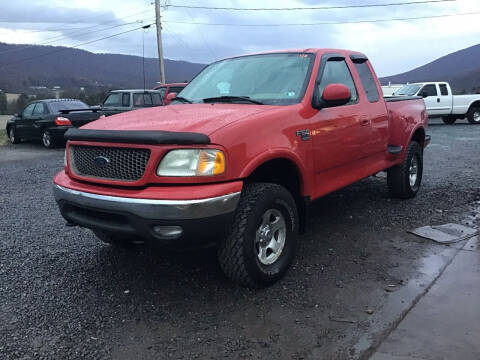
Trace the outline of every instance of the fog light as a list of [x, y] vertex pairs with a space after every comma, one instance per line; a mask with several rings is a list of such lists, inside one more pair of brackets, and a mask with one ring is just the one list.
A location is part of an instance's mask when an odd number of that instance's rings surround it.
[[161, 238], [168, 239], [174, 239], [179, 237], [182, 235], [183, 231], [182, 227], [178, 226], [166, 226], [158, 225], [153, 227], [153, 230], [156, 235]]

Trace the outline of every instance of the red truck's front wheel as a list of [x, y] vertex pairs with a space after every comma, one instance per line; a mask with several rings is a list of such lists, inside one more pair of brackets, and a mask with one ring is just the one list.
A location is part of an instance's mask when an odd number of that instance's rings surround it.
[[266, 183], [255, 183], [246, 185], [237, 208], [232, 228], [225, 240], [220, 244], [218, 254], [220, 264], [223, 270], [231, 279], [244, 286], [258, 288], [267, 286], [277, 281], [284, 274], [292, 260], [295, 252], [298, 223], [298, 212], [292, 195], [284, 188], [276, 184]]

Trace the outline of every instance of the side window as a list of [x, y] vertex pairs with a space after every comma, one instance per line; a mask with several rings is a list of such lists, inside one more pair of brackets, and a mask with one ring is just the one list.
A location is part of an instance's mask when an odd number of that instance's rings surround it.
[[33, 116], [43, 116], [45, 111], [43, 103], [36, 103], [36, 105], [33, 111]]
[[446, 96], [448, 95], [448, 91], [447, 86], [446, 84], [440, 84], [439, 87], [440, 87], [440, 91], [442, 96]]
[[371, 71], [366, 61], [359, 63], [354, 63], [360, 77], [362, 84], [367, 96], [368, 101], [372, 103], [379, 101], [379, 95], [375, 81]]
[[340, 60], [330, 60], [326, 62], [322, 76], [319, 86], [319, 92], [320, 96], [327, 85], [335, 83], [340, 83], [346, 85], [350, 89], [351, 95], [351, 100], [347, 105], [357, 102], [358, 97], [354, 82], [350, 72], [346, 63], [344, 59]]
[[130, 105], [130, 93], [123, 93], [122, 98], [122, 106], [125, 107], [129, 107]]
[[33, 111], [36, 104], [37, 103], [33, 103], [33, 104], [28, 105], [23, 112], [23, 117], [28, 117], [32, 116]]
[[432, 84], [428, 84], [430, 85], [425, 85], [421, 91], [419, 92], [421, 93], [425, 93], [427, 97], [432, 96], [436, 96], [438, 95], [436, 87], [436, 85]]
[[156, 93], [151, 93], [151, 95], [154, 107], [155, 106], [164, 104], [162, 103], [162, 99], [160, 95], [161, 94]]
[[162, 99], [165, 95], [166, 88], [164, 87], [160, 88], [156, 90], [159, 91], [162, 97]]
[[169, 89], [169, 93], [173, 93], [171, 92], [177, 93], [177, 94], [183, 90], [183, 87], [170, 87]]
[[109, 106], [112, 107], [121, 106], [121, 93], [111, 93], [105, 100], [103, 104], [104, 106], [109, 107]]

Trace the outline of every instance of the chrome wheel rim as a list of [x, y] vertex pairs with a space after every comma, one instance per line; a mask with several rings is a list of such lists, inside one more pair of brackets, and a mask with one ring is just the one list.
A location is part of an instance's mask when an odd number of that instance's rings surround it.
[[410, 187], [414, 187], [417, 181], [418, 175], [418, 160], [417, 156], [413, 156], [410, 163], [409, 172], [409, 181]]
[[283, 215], [278, 209], [268, 209], [262, 216], [262, 221], [256, 232], [255, 241], [255, 246], [258, 260], [264, 265], [270, 265], [277, 261], [281, 254], [285, 245], [287, 230], [286, 223]]
[[51, 145], [51, 141], [50, 136], [48, 132], [44, 132], [42, 135], [42, 141], [45, 147], [49, 147]]
[[480, 113], [479, 111], [475, 111], [473, 114], [473, 118], [474, 122], [480, 122]]
[[11, 129], [9, 131], [9, 138], [11, 143], [14, 143], [15, 141], [15, 136], [14, 131], [15, 130]]

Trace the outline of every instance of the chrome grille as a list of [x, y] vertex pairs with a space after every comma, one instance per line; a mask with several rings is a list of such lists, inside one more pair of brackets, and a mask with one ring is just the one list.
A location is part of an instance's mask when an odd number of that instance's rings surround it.
[[146, 149], [127, 148], [115, 147], [106, 147], [86, 146], [72, 145], [70, 148], [70, 166], [74, 173], [80, 176], [105, 179], [123, 181], [138, 181], [143, 175], [150, 157], [150, 150]]

